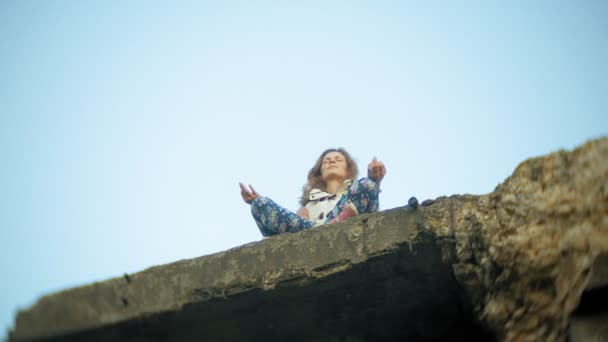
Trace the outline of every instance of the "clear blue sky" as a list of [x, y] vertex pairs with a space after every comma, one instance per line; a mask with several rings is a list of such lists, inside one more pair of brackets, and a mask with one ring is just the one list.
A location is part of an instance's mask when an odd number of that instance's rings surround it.
[[297, 5], [283, 2], [179, 1], [5, 1], [0, 2], [0, 267], [0, 328], [8, 328], [17, 309], [29, 306], [42, 294], [145, 269], [154, 265], [205, 255], [262, 239], [239, 193], [238, 181], [252, 183], [259, 191], [294, 211], [307, 172], [323, 149], [342, 145], [357, 159], [361, 170], [376, 155], [388, 166], [380, 202], [383, 210], [404, 205], [410, 196], [426, 199], [443, 195], [491, 192], [522, 160], [563, 148], [569, 149], [608, 132], [608, 1], [482, 1], [478, 2], [336, 1], [307, 1]]

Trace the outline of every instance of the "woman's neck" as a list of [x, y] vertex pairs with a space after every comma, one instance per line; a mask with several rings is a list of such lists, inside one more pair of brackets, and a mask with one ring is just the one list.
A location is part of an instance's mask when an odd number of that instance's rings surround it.
[[336, 194], [337, 191], [344, 181], [343, 179], [331, 179], [326, 182], [326, 192], [332, 194]]

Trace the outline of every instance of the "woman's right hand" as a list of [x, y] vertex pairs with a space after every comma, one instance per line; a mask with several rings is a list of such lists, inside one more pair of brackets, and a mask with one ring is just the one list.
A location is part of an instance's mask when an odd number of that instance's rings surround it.
[[382, 161], [380, 161], [375, 157], [373, 157], [373, 159], [368, 166], [368, 178], [372, 179], [379, 186], [381, 182], [386, 174], [386, 170], [385, 166]]
[[241, 191], [241, 195], [245, 203], [250, 204], [255, 198], [260, 197], [260, 195], [250, 184], [248, 190], [247, 188], [243, 183], [239, 182], [239, 184]]

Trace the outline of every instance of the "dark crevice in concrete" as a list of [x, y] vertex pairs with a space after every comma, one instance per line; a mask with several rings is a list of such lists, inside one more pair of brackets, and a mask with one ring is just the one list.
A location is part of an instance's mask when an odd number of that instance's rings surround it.
[[573, 313], [574, 316], [584, 316], [595, 315], [608, 314], [608, 285], [603, 287], [597, 288], [589, 290], [583, 292], [579, 303], [577, 307]]

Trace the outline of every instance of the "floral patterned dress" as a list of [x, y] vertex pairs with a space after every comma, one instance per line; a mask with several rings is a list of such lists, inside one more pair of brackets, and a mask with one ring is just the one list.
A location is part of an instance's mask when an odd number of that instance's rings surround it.
[[373, 180], [366, 177], [355, 181], [347, 180], [338, 190], [335, 194], [330, 194], [316, 188], [310, 191], [310, 201], [306, 206], [309, 212], [309, 220], [303, 218], [295, 213], [280, 206], [267, 197], [259, 196], [251, 202], [251, 211], [257, 226], [264, 237], [285, 233], [293, 233], [325, 224], [329, 224], [342, 221], [347, 218], [355, 215], [376, 212], [378, 208], [380, 190]]

